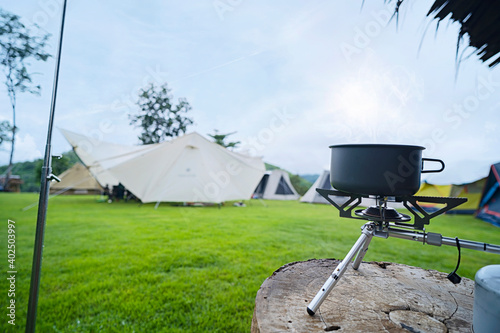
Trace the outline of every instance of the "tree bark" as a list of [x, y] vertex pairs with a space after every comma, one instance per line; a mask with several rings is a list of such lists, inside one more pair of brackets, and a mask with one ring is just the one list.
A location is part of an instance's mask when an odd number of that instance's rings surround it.
[[323, 332], [328, 331], [351, 332], [471, 332], [474, 281], [464, 278], [460, 284], [454, 285], [447, 278], [446, 273], [398, 264], [382, 262], [363, 262], [357, 271], [349, 267], [314, 316], [309, 316], [306, 311], [308, 305], [338, 264], [338, 260], [331, 259], [313, 260], [288, 264], [280, 268], [265, 280], [257, 294], [251, 332], [255, 333], [276, 332]]

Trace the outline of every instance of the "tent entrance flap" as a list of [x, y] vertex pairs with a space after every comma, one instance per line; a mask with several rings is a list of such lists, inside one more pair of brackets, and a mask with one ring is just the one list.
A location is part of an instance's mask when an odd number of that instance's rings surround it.
[[262, 177], [260, 182], [254, 191], [253, 198], [257, 198], [275, 200], [297, 200], [299, 196], [292, 184], [288, 174], [285, 170], [275, 169], [275, 170], [269, 171]]
[[264, 174], [264, 175], [258, 185], [254, 192], [254, 196], [261, 198], [262, 198], [263, 195], [269, 178], [269, 174]]
[[276, 190], [275, 194], [279, 194], [286, 195], [292, 194], [293, 195], [294, 193], [287, 184], [285, 180], [282, 175], [279, 181], [278, 186]]

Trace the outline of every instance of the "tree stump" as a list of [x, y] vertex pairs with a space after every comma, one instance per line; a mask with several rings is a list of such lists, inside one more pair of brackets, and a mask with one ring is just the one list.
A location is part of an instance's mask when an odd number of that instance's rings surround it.
[[454, 285], [447, 278], [448, 274], [400, 264], [381, 262], [363, 262], [357, 271], [350, 266], [318, 310], [314, 316], [308, 316], [306, 308], [340, 261], [333, 259], [312, 260], [292, 263], [283, 266], [266, 279], [257, 293], [251, 331], [253, 333], [280, 332], [323, 332], [328, 331], [351, 332], [471, 332], [473, 308], [474, 281], [464, 278], [460, 284]]

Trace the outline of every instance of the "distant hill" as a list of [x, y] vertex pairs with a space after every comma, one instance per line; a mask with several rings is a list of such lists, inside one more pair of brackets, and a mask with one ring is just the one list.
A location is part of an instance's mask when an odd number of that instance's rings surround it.
[[[267, 171], [270, 171], [276, 169], [280, 169], [284, 170], [289, 173], [290, 180], [293, 186], [296, 190], [299, 195], [303, 196], [312, 185], [313, 182], [297, 174], [293, 174], [290, 172], [275, 165], [265, 162], [265, 166]], [[316, 178], [320, 176], [316, 175]]]
[[266, 171], [269, 171], [277, 169], [283, 169], [279, 167], [266, 162], [264, 163], [265, 165]]
[[319, 176], [319, 174], [304, 174], [306, 175], [301, 175], [302, 178], [306, 180], [312, 184], [316, 181]]

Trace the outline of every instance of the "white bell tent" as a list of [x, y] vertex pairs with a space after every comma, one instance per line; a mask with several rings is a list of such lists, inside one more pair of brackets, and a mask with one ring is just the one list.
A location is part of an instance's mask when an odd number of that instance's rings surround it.
[[118, 185], [120, 181], [108, 170], [111, 167], [119, 164], [127, 160], [135, 158], [145, 152], [155, 148], [155, 145], [131, 146], [106, 142], [67, 130], [60, 129], [63, 135], [73, 148], [75, 152], [91, 173], [96, 179], [102, 187]]
[[265, 172], [265, 166], [260, 157], [252, 157], [234, 152], [212, 142], [195, 132], [162, 143], [142, 146], [128, 146], [109, 143], [97, 140], [67, 131], [62, 131], [76, 152], [102, 186], [120, 183], [143, 202], [196, 202], [219, 203], [226, 201], [250, 199], [254, 189]]
[[275, 200], [296, 200], [300, 197], [291, 183], [287, 172], [279, 169], [275, 169], [263, 175], [261, 180], [255, 189], [253, 197], [257, 198]]

